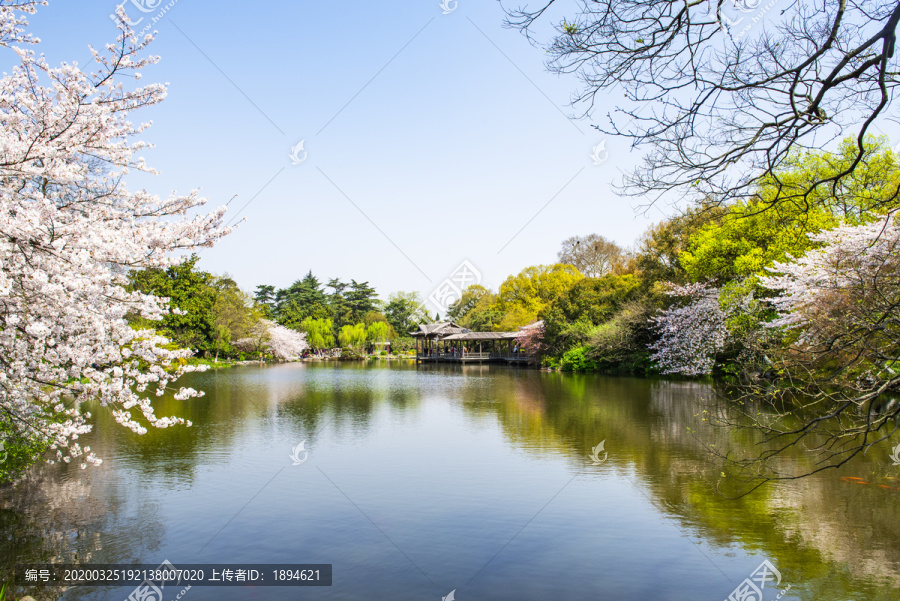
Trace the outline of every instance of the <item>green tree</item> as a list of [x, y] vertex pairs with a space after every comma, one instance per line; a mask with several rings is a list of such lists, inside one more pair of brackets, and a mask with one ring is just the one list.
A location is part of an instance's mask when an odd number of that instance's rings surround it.
[[633, 373], [645, 374], [653, 370], [648, 347], [656, 338], [656, 334], [651, 327], [651, 316], [655, 315], [659, 307], [653, 296], [643, 295], [624, 303], [611, 318], [592, 329], [587, 344], [587, 356], [591, 359], [598, 370], [609, 373]]
[[558, 297], [541, 312], [540, 316], [545, 322], [544, 344], [551, 355], [557, 355], [573, 347], [584, 344], [595, 327], [611, 319], [619, 309], [638, 295], [640, 283], [638, 278], [632, 274], [618, 275], [608, 274], [598, 278], [584, 278]]
[[390, 294], [384, 313], [388, 321], [397, 333], [402, 336], [415, 329], [422, 323], [429, 321], [424, 302], [418, 292], [406, 292], [401, 291]]
[[497, 307], [497, 296], [486, 287], [476, 284], [466, 288], [459, 299], [451, 305], [448, 311], [448, 318], [458, 323], [462, 326], [475, 331], [489, 331], [496, 330], [504, 317], [504, 313]]
[[356, 323], [363, 321], [367, 313], [376, 311], [380, 308], [375, 289], [369, 286], [368, 282], [358, 282], [351, 280], [348, 291], [344, 294], [344, 299], [349, 311], [350, 320]]
[[345, 325], [350, 325], [355, 322], [352, 319], [352, 311], [347, 302], [344, 293], [345, 289], [350, 285], [337, 278], [333, 278], [325, 285], [333, 291], [327, 295], [327, 301], [333, 320], [336, 333]]
[[866, 141], [865, 159], [849, 176], [841, 178], [836, 186], [818, 186], [808, 197], [806, 203], [783, 202], [784, 198], [795, 196], [799, 191], [810, 187], [813, 182], [833, 176], [848, 169], [857, 151], [855, 140], [844, 140], [836, 153], [821, 151], [792, 155], [776, 175], [763, 179], [753, 200], [737, 202], [725, 213], [691, 233], [687, 247], [679, 253], [679, 261], [691, 281], [713, 280], [721, 285], [750, 276], [764, 275], [775, 262], [802, 256], [817, 245], [811, 241], [810, 235], [845, 224], [858, 224], [875, 219], [898, 205], [893, 193], [900, 182], [900, 167], [895, 153], [888, 148], [884, 138], [870, 137]]
[[331, 319], [324, 319], [306, 318], [300, 325], [300, 330], [307, 333], [307, 342], [311, 348], [318, 349], [330, 349], [335, 347], [335, 338], [333, 332], [333, 323]]
[[478, 306], [481, 299], [486, 296], [490, 297], [489, 302], [494, 302], [494, 295], [489, 289], [479, 284], [473, 284], [464, 289], [459, 299], [452, 303], [448, 309], [447, 315], [448, 319], [458, 322], [463, 319], [473, 310]]
[[275, 301], [276, 295], [276, 290], [274, 286], [270, 285], [258, 285], [254, 294], [254, 299], [257, 304], [264, 308], [267, 318], [270, 318], [275, 315], [276, 309], [276, 305]]
[[396, 334], [391, 326], [385, 321], [377, 321], [370, 324], [367, 329], [367, 341], [375, 343], [382, 342], [386, 342], [396, 336]]
[[727, 210], [709, 201], [704, 201], [688, 209], [683, 213], [652, 226], [642, 235], [637, 245], [637, 250], [630, 260], [627, 270], [639, 276], [643, 288], [646, 292], [658, 288], [659, 282], [669, 282], [680, 284], [688, 282], [688, 277], [681, 262], [681, 256], [690, 244], [692, 236], [706, 224], [718, 220]]
[[141, 325], [154, 328], [180, 346], [196, 349], [201, 356], [205, 356], [215, 348], [215, 322], [212, 309], [218, 293], [214, 285], [215, 278], [211, 274], [194, 269], [200, 257], [194, 255], [188, 259], [167, 269], [148, 269], [129, 272], [129, 289], [169, 298], [171, 307], [179, 310], [178, 314], [173, 313], [165, 316], [162, 321], [146, 324], [136, 316], [133, 321]]
[[794, 204], [793, 211], [817, 209], [831, 213], [845, 223], [854, 225], [875, 220], [900, 204], [897, 195], [900, 184], [900, 165], [897, 153], [891, 150], [887, 137], [867, 135], [861, 147], [856, 137], [848, 137], [842, 140], [835, 152], [824, 150], [789, 153], [782, 166], [774, 174], [760, 179], [755, 194], [765, 205]]
[[679, 254], [679, 261], [690, 281], [714, 281], [721, 285], [731, 281], [762, 273], [776, 261], [783, 261], [789, 256], [801, 256], [814, 246], [808, 235], [838, 225], [838, 218], [820, 207], [802, 211], [793, 205], [781, 204], [763, 211], [762, 201], [753, 202], [740, 202], [717, 221], [708, 223], [692, 236], [686, 249]]
[[584, 277], [574, 266], [563, 264], [529, 266], [514, 276], [510, 276], [501, 284], [494, 308], [503, 313], [503, 318], [497, 326], [499, 330], [510, 331], [536, 320], [538, 315], [557, 298], [565, 293]]
[[389, 325], [389, 322], [385, 314], [379, 311], [368, 311], [363, 317], [362, 322], [368, 326], [376, 322], [382, 322]]
[[250, 330], [262, 315], [262, 306], [258, 305], [254, 311], [250, 297], [241, 291], [234, 280], [227, 276], [216, 279], [213, 284], [216, 294], [212, 309], [212, 316], [215, 328], [213, 332], [213, 342], [215, 350], [215, 358], [217, 361], [220, 353], [229, 355], [233, 354], [232, 342], [247, 336]]
[[277, 320], [279, 324], [296, 329], [302, 321], [308, 318], [321, 319], [332, 316], [327, 297], [319, 280], [310, 271], [302, 279], [295, 282], [289, 287], [278, 291], [275, 296]]
[[342, 326], [339, 336], [339, 340], [341, 347], [353, 348], [357, 348], [361, 346], [366, 342], [368, 333], [366, 326], [362, 323], [358, 323], [353, 325], [346, 325]]

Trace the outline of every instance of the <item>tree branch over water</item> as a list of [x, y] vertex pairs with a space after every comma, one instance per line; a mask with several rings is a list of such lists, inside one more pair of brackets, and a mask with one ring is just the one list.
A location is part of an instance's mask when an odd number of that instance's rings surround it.
[[[670, 193], [712, 197], [721, 203], [752, 195], [762, 182], [779, 188], [771, 198], [807, 209], [815, 200], [817, 190], [838, 187], [864, 160], [864, 139], [880, 119], [895, 119], [888, 111], [897, 83], [896, 32], [900, 16], [900, 1], [828, 0], [816, 4], [775, 0], [750, 6], [737, 0], [617, 0], [579, 1], [576, 14], [552, 22], [551, 10], [556, 0], [544, 0], [536, 6], [507, 9], [507, 26], [520, 30], [548, 53], [547, 69], [559, 74], [575, 74], [582, 83], [572, 102], [590, 116], [598, 102], [622, 92], [628, 106], [608, 115], [609, 124], [595, 127], [608, 134], [630, 137], [633, 147], [649, 148], [642, 164], [627, 176], [620, 191], [653, 202]], [[858, 152], [846, 168], [798, 187], [780, 181], [778, 171], [791, 154], [818, 148], [847, 135], [854, 135]], [[542, 23], [554, 26], [549, 41], [541, 42], [537, 30]], [[897, 197], [897, 188], [886, 203]]]
[[766, 372], [747, 371], [748, 380], [738, 389], [740, 420], [724, 419], [727, 425], [752, 428], [762, 433], [766, 445], [756, 458], [732, 461], [741, 472], [756, 471], [752, 475], [764, 481], [797, 478], [795, 466], [784, 469], [772, 461], [790, 447], [802, 446], [812, 453], [814, 467], [800, 476], [842, 466], [874, 446], [889, 439], [899, 429], [900, 405], [896, 397], [900, 387], [900, 244], [900, 225], [893, 211], [880, 221], [858, 226], [844, 226], [813, 236], [813, 240], [825, 244], [796, 261], [775, 264], [774, 275], [760, 278], [763, 286], [781, 293], [771, 301], [779, 315], [763, 329], [777, 332], [781, 344], [760, 349], [755, 355], [769, 354]]

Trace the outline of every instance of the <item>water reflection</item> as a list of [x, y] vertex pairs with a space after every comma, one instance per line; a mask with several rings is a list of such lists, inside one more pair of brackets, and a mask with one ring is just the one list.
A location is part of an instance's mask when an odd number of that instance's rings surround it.
[[[6, 488], [0, 498], [0, 530], [4, 542], [0, 550], [0, 582], [12, 583], [12, 574], [16, 563], [68, 563], [72, 564], [101, 563], [108, 559], [107, 546], [115, 549], [116, 561], [124, 563], [137, 562], [146, 551], [159, 548], [164, 531], [163, 518], [157, 505], [150, 499], [137, 496], [127, 497], [109, 473], [81, 471], [71, 466], [39, 466], [13, 489]], [[56, 599], [65, 594], [76, 598], [92, 589], [40, 588], [19, 586], [11, 590], [16, 598], [27, 593], [39, 601]]]
[[[900, 545], [897, 471], [884, 453], [873, 453], [837, 471], [768, 486], [734, 501], [717, 491], [732, 486], [707, 448], [752, 450], [755, 441], [750, 434], [708, 427], [702, 411], [729, 412], [709, 385], [693, 382], [572, 375], [488, 366], [387, 364], [297, 365], [250, 367], [194, 375], [187, 384], [207, 392], [207, 397], [181, 402], [163, 398], [158, 415], [176, 414], [192, 420], [196, 426], [134, 436], [102, 416], [88, 443], [107, 460], [100, 469], [80, 472], [57, 466], [38, 469], [30, 484], [3, 493], [0, 528], [13, 544], [4, 548], [0, 566], [55, 558], [82, 562], [289, 561], [313, 548], [323, 554], [308, 559], [333, 562], [343, 584], [322, 594], [360, 597], [377, 582], [384, 594], [412, 599], [414, 592], [435, 596], [437, 582], [457, 587], [471, 579], [469, 592], [496, 599], [581, 598], [586, 591], [609, 587], [622, 599], [642, 599], [648, 564], [664, 582], [655, 593], [657, 599], [721, 599], [765, 557], [779, 567], [796, 598], [830, 601], [900, 599]], [[532, 561], [538, 574], [568, 573], [570, 577], [508, 585]], [[289, 449], [304, 440], [311, 459], [301, 467], [291, 466]], [[197, 588], [192, 598], [243, 598], [239, 592]], [[111, 591], [68, 591], [63, 598], [113, 599]], [[591, 448], [604, 439], [609, 460], [598, 466], [590, 461]], [[812, 460], [798, 448], [784, 460], [803, 468]], [[679, 585], [677, 573], [694, 569], [691, 585]], [[279, 598], [277, 589], [257, 591], [259, 598]]]
[[[494, 412], [511, 442], [533, 448], [566, 452], [576, 464], [581, 464], [593, 445], [605, 439], [610, 464], [637, 477], [637, 484], [653, 499], [655, 506], [724, 551], [735, 544], [773, 560], [815, 599], [844, 598], [835, 591], [854, 592], [862, 599], [900, 599], [900, 579], [900, 529], [896, 527], [900, 513], [898, 480], [884, 454], [849, 464], [843, 472], [827, 472], [809, 478], [775, 484], [733, 501], [718, 492], [722, 487], [721, 463], [707, 449], [741, 445], [755, 452], [753, 435], [746, 432], [726, 432], [702, 422], [702, 411], [729, 411], [726, 403], [716, 401], [713, 388], [705, 383], [543, 374], [531, 378], [512, 378], [512, 385], [497, 385], [495, 402], [486, 402], [477, 391], [466, 397], [474, 413]], [[800, 449], [786, 457], [800, 470], [811, 467], [812, 459]], [[842, 478], [843, 473], [864, 474], [878, 485], [859, 485]]]

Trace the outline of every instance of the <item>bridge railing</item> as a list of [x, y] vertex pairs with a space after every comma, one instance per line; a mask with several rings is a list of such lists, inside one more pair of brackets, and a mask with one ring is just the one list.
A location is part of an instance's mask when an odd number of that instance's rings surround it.
[[455, 353], [449, 352], [435, 352], [430, 354], [420, 352], [415, 356], [420, 359], [484, 359], [499, 358], [511, 360], [519, 360], [523, 361], [528, 360], [530, 356], [522, 352], [515, 353], [511, 352], [488, 351], [482, 352], [461, 352], [459, 351]]

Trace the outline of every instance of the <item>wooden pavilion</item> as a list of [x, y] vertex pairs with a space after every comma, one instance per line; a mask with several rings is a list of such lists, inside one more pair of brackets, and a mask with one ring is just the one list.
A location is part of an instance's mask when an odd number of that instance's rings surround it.
[[517, 350], [516, 339], [520, 336], [520, 332], [475, 332], [460, 326], [453, 321], [420, 325], [418, 330], [408, 334], [417, 339], [416, 356], [418, 362], [488, 363], [527, 363], [531, 357]]

